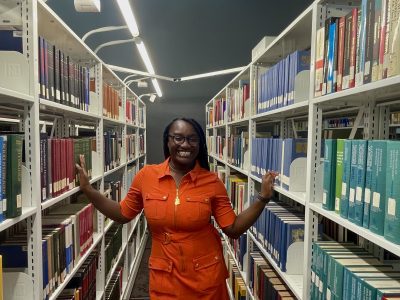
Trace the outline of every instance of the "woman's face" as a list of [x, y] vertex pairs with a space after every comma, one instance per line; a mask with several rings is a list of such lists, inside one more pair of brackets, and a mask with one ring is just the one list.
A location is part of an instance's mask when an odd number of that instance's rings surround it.
[[168, 144], [171, 159], [176, 166], [189, 167], [193, 165], [196, 159], [199, 152], [199, 137], [191, 124], [186, 122], [182, 120], [179, 120], [174, 122], [171, 126], [169, 131]]

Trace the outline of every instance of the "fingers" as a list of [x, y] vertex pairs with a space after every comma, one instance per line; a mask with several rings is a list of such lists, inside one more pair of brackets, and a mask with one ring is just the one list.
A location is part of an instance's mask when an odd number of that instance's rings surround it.
[[79, 159], [80, 157], [80, 164], [82, 168], [85, 168], [85, 158], [83, 154], [80, 154]]

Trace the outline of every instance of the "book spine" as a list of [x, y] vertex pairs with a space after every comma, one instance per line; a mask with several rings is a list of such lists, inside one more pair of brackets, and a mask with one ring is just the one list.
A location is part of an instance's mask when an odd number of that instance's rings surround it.
[[327, 210], [334, 210], [335, 196], [335, 191], [336, 169], [336, 152], [337, 152], [336, 148], [337, 144], [336, 140], [328, 139], [325, 140], [324, 163], [323, 191], [323, 197], [322, 206]]
[[356, 225], [363, 226], [364, 201], [364, 197], [365, 179], [366, 169], [367, 147], [367, 140], [359, 140], [358, 143], [357, 171], [356, 180], [356, 188], [355, 205], [355, 209], [354, 220]]
[[372, 175], [373, 171], [372, 170], [373, 166], [374, 154], [374, 141], [370, 140], [369, 142], [368, 140], [367, 154], [366, 169], [365, 180], [364, 201], [363, 225], [364, 228], [369, 228], [370, 216], [371, 197], [372, 181]]

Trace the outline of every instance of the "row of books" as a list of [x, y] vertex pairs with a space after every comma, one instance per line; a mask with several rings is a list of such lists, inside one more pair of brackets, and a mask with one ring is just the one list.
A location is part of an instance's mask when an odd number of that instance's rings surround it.
[[123, 267], [119, 266], [112, 275], [110, 281], [110, 282], [106, 288], [105, 293], [105, 300], [119, 300], [121, 299], [123, 278]]
[[121, 159], [122, 139], [121, 134], [117, 131], [105, 131], [104, 134], [104, 171], [106, 172], [115, 168], [121, 164]]
[[227, 106], [226, 102], [226, 98], [222, 97], [214, 100], [213, 111], [213, 117], [211, 126], [215, 126], [224, 124], [226, 121], [226, 106]]
[[123, 115], [121, 109], [122, 111], [122, 99], [120, 93], [120, 91], [112, 86], [106, 83], [103, 83], [103, 116], [114, 119], [119, 120]]
[[400, 159], [400, 141], [376, 140], [339, 140], [325, 140], [325, 149], [323, 185], [323, 207], [328, 210], [334, 210], [344, 218], [377, 234], [382, 235], [391, 242], [400, 244], [400, 228], [399, 224], [400, 210], [400, 195], [398, 171]]
[[340, 243], [333, 241], [320, 241], [313, 244], [312, 270], [310, 296], [310, 300], [325, 299], [339, 300], [360, 299], [400, 299], [400, 272], [388, 261], [386, 264], [364, 249], [352, 243]]
[[79, 185], [79, 178], [76, 172], [75, 165], [76, 163], [80, 163], [79, 155], [83, 154], [85, 158], [85, 162], [89, 178], [92, 178], [92, 152], [96, 152], [96, 139], [91, 137], [79, 138], [81, 137], [71, 138], [49, 138], [47, 133], [40, 133], [40, 154], [41, 188], [41, 200], [43, 201], [58, 196], [67, 191]]
[[246, 170], [249, 168], [249, 152], [248, 154], [249, 133], [244, 131], [239, 134], [232, 134], [226, 138], [227, 144], [227, 162], [233, 165]]
[[331, 17], [325, 20], [325, 25], [317, 30], [315, 73], [315, 96], [319, 96], [350, 88], [400, 74], [400, 68], [399, 25], [400, 15], [398, 11], [399, 0], [362, 0], [360, 6], [350, 8], [347, 14], [341, 17]]
[[[296, 209], [281, 202], [270, 201], [257, 220], [251, 227], [251, 231], [257, 239], [265, 248], [280, 269], [285, 272], [287, 267], [286, 263], [288, 250], [291, 244], [304, 241], [304, 214], [300, 212]], [[255, 196], [253, 196], [250, 202], [254, 201]]]
[[126, 158], [128, 162], [136, 157], [136, 134], [127, 134], [125, 140], [126, 138]]
[[23, 149], [24, 136], [20, 134], [13, 134], [0, 134], [0, 222], [8, 218], [14, 218], [22, 214], [22, 177]]
[[145, 153], [145, 135], [142, 133], [140, 133], [139, 136], [139, 155], [141, 155]]
[[393, 112], [392, 114], [391, 112], [390, 119], [390, 123], [393, 124], [400, 124], [400, 112]]
[[227, 106], [228, 122], [239, 120], [249, 116], [250, 114], [250, 85], [248, 80], [239, 80], [239, 84], [238, 88], [227, 88]]
[[310, 50], [297, 50], [263, 72], [258, 76], [257, 89], [257, 96], [254, 104], [257, 114], [289, 105], [293, 104], [295, 101], [295, 79], [297, 74], [302, 71], [310, 69]]
[[226, 148], [226, 138], [223, 136], [217, 135], [219, 136], [208, 136], [207, 139], [207, 145], [209, 153], [213, 153], [216, 156], [221, 159], [224, 159]]
[[247, 202], [248, 195], [247, 197], [248, 185], [247, 178], [242, 177], [244, 176], [231, 175], [227, 177], [226, 185], [226, 189], [229, 197], [231, 201], [233, 209], [235, 210], [236, 214], [240, 214], [247, 206]]
[[72, 58], [53, 45], [43, 37], [39, 37], [38, 46], [39, 44], [39, 76], [40, 98], [49, 100], [89, 112], [89, 106], [94, 105], [90, 100], [90, 71], [89, 67], [86, 67], [74, 62]]
[[355, 121], [355, 118], [353, 117], [340, 117], [342, 118], [338, 118], [328, 119], [324, 120], [324, 128], [347, 128], [352, 127]]
[[[87, 204], [86, 201], [79, 203], [73, 203], [66, 206], [61, 206], [49, 212], [42, 217], [42, 248], [43, 254], [43, 281], [44, 295], [50, 296], [59, 285], [64, 282], [65, 278], [93, 243], [94, 221], [94, 208], [92, 204]], [[1, 251], [7, 251], [6, 245], [0, 245]]]
[[96, 274], [97, 270], [98, 252], [94, 250], [87, 258], [82, 265], [71, 279], [65, 288], [57, 298], [57, 300], [77, 300], [92, 299], [96, 299]]
[[145, 107], [139, 106], [138, 111], [138, 124], [136, 125], [143, 127], [145, 126], [145, 115], [146, 117], [145, 112], [146, 112]]
[[289, 190], [290, 186], [290, 166], [293, 161], [298, 158], [307, 156], [307, 139], [301, 138], [289, 138], [285, 139], [277, 138], [252, 138], [251, 169], [253, 175], [260, 177], [270, 170], [278, 172], [280, 175], [280, 179], [284, 188]]
[[253, 293], [255, 299], [264, 300], [292, 300], [297, 299], [292, 293], [280, 276], [279, 276], [271, 265], [263, 256], [259, 251], [254, 251], [249, 254], [250, 258], [249, 269], [249, 286]]
[[108, 278], [113, 274], [109, 274], [112, 267], [116, 262], [118, 255], [121, 250], [122, 246], [122, 225], [115, 223], [114, 223], [105, 235], [105, 270], [106, 278]]
[[121, 201], [121, 193], [122, 185], [121, 181], [105, 181], [104, 184], [104, 190], [109, 192], [110, 199], [119, 202]]
[[135, 174], [136, 176], [137, 170], [137, 165], [136, 161], [131, 164], [127, 166], [127, 175], [126, 173], [127, 181], [127, 186], [130, 187], [130, 186], [133, 181]]
[[297, 131], [307, 131], [308, 129], [308, 120], [304, 120], [306, 121], [294, 121], [294, 127], [296, 130]]
[[215, 125], [214, 124], [214, 108], [209, 106], [207, 106], [206, 109], [206, 125], [207, 127]]
[[127, 123], [131, 124], [135, 124], [137, 120], [137, 104], [133, 101], [126, 101], [126, 119]]
[[235, 263], [235, 261], [230, 255], [228, 251], [224, 251], [224, 256], [229, 275], [229, 278], [227, 279], [227, 283], [232, 293], [233, 299], [236, 300], [246, 300], [247, 295], [247, 291], [245, 282], [241, 275], [241, 274], [238, 268]]
[[239, 270], [244, 271], [245, 269], [245, 262], [247, 251], [247, 238], [248, 238], [246, 233], [244, 233], [237, 239], [233, 239], [229, 238], [229, 241], [230, 247], [235, 257], [237, 262], [237, 266]]

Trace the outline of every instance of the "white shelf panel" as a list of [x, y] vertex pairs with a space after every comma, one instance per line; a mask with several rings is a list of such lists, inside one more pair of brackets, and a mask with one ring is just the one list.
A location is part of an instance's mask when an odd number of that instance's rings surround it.
[[0, 232], [3, 231], [8, 228], [31, 216], [35, 214], [37, 210], [37, 208], [35, 207], [22, 207], [22, 214], [19, 216], [15, 218], [7, 219], [0, 223]]
[[283, 119], [281, 118], [295, 117], [308, 114], [308, 110], [309, 102], [307, 101], [303, 101], [297, 103], [272, 110], [259, 114], [256, 115], [252, 117], [256, 122]]
[[96, 300], [102, 300], [104, 295], [104, 291], [96, 291]]
[[119, 253], [115, 261], [108, 274], [106, 274], [106, 280], [105, 289], [106, 289], [110, 282], [112, 276], [110, 276], [114, 273], [122, 258], [125, 254], [126, 246], [127, 248], [127, 243], [122, 243], [122, 245], [120, 249]]
[[11, 102], [16, 102], [20, 101], [22, 103], [33, 103], [34, 101], [34, 97], [30, 95], [21, 93], [16, 91], [12, 90], [2, 87], [0, 87], [0, 102], [8, 102], [13, 101]]
[[[41, 203], [41, 206], [42, 210], [43, 210], [59, 202], [76, 193], [80, 190], [80, 187], [78, 186], [58, 196], [47, 200]], [[95, 177], [90, 180], [90, 184], [92, 184], [102, 178], [101, 174], [100, 176]]]
[[[303, 205], [305, 205], [306, 201], [306, 193], [304, 192], [292, 192], [287, 190], [280, 186], [276, 185], [274, 186], [274, 190], [283, 195]], [[249, 174], [249, 177], [255, 181], [259, 182], [260, 184], [262, 181], [262, 180], [256, 176], [252, 174]]]
[[209, 156], [215, 159], [221, 163], [226, 164], [226, 162], [222, 159], [213, 154], [209, 154]]
[[140, 217], [141, 216], [143, 212], [142, 212], [136, 216], [134, 223], [132, 226], [132, 229], [131, 227], [129, 234], [128, 232], [128, 236], [127, 240], [129, 241], [133, 234], [135, 229], [136, 228], [139, 221]]
[[307, 9], [294, 20], [282, 33], [277, 36], [274, 40], [261, 55], [253, 60], [253, 62], [258, 63], [275, 63], [284, 58], [283, 55], [287, 55], [292, 52], [293, 52], [291, 47], [287, 47], [286, 53], [282, 53], [285, 48], [286, 41], [290, 45], [294, 44], [297, 49], [305, 49], [310, 47], [311, 43], [312, 14], [312, 10], [314, 5], [310, 5]]
[[285, 272], [282, 271], [268, 253], [263, 246], [254, 236], [249, 230], [248, 233], [247, 233], [263, 254], [279, 275], [298, 299], [302, 299], [303, 289], [303, 275], [289, 275]]
[[400, 94], [400, 76], [396, 76], [388, 78], [382, 80], [373, 82], [357, 87], [326, 95], [313, 99], [312, 102], [313, 104], [317, 104], [323, 107], [335, 106], [336, 107], [339, 105], [351, 105], [355, 106], [368, 102], [366, 101], [375, 100], [379, 102], [386, 100], [394, 99], [395, 100], [399, 98]]
[[63, 104], [48, 100], [44, 99], [40, 99], [40, 110], [43, 111], [53, 113], [57, 115], [69, 116], [74, 118], [77, 119], [81, 119], [87, 121], [88, 118], [95, 120], [97, 120], [101, 118], [101, 116], [93, 113], [87, 112], [83, 110], [68, 106]]
[[101, 60], [97, 56], [65, 23], [43, 0], [38, 0], [38, 14], [37, 18], [38, 26], [38, 35], [43, 37], [56, 46], [65, 53], [72, 56], [72, 58], [82, 60], [94, 60], [98, 62]]
[[127, 127], [133, 128], [137, 128], [139, 126], [134, 125], [136, 124], [126, 122]]
[[344, 227], [352, 231], [362, 237], [387, 250], [395, 255], [400, 256], [400, 245], [395, 244], [387, 240], [382, 236], [376, 234], [368, 230], [353, 223], [348, 220], [343, 218], [338, 214], [333, 211], [328, 211], [323, 208], [321, 203], [310, 203], [309, 205], [310, 209]]
[[235, 170], [245, 175], [246, 176], [248, 176], [249, 172], [243, 169], [228, 163], [226, 163], [226, 165]]
[[117, 125], [125, 125], [125, 122], [120, 120], [110, 118], [106, 117], [103, 116], [103, 119], [105, 124], [114, 126]]
[[49, 298], [49, 300], [56, 300], [59, 295], [64, 289], [68, 283], [73, 277], [78, 270], [79, 269], [90, 254], [97, 245], [102, 238], [102, 235], [98, 233], [94, 233], [93, 236], [93, 243], [87, 251], [81, 258], [71, 271], [66, 277], [63, 283], [58, 286], [58, 287]]
[[226, 281], [226, 284], [230, 300], [235, 300], [235, 299], [230, 286], [229, 287], [228, 278]]
[[211, 128], [213, 128], [217, 129], [220, 128], [224, 128], [226, 126], [226, 122], [225, 122], [222, 124], [216, 125]]
[[248, 125], [250, 117], [246, 117], [238, 120], [231, 121], [226, 124], [229, 126], [235, 126], [244, 125]]
[[[138, 252], [137, 252], [133, 263], [133, 267], [129, 270], [129, 275], [125, 289], [122, 290], [122, 299], [128, 299], [129, 295], [128, 296], [128, 292], [130, 293], [132, 289], [140, 264], [143, 255], [147, 240], [148, 236], [147, 231], [146, 233], [147, 227], [146, 225], [143, 236], [141, 240]], [[126, 288], [126, 287], [132, 287], [127, 289]]]
[[246, 272], [244, 272], [239, 269], [239, 265], [237, 260], [232, 249], [228, 239], [227, 239], [225, 234], [222, 234], [225, 241], [227, 245], [227, 248], [237, 267], [245, 284], [247, 290], [247, 294], [248, 294], [250, 299], [254, 299], [254, 297], [250, 288], [248, 285], [246, 274]]
[[147, 128], [144, 126], [141, 125], [137, 126], [138, 128], [144, 130]]
[[124, 167], [125, 167], [126, 163], [123, 163], [118, 166], [110, 170], [105, 172], [104, 174], [104, 178], [105, 177], [119, 170]]

